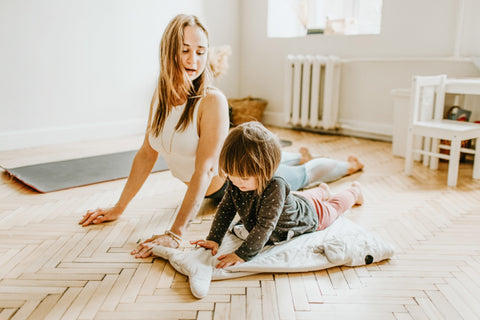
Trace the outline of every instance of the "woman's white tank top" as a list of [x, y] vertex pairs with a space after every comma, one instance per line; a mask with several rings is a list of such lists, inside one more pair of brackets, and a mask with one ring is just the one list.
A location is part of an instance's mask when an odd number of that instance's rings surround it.
[[152, 148], [158, 152], [165, 160], [173, 176], [184, 182], [190, 182], [195, 169], [195, 163], [196, 155], [199, 139], [197, 124], [198, 120], [198, 108], [201, 98], [195, 106], [192, 121], [184, 131], [176, 131], [175, 128], [185, 108], [186, 104], [172, 108], [170, 113], [166, 120], [163, 129], [157, 138], [151, 134], [149, 136], [149, 142]]

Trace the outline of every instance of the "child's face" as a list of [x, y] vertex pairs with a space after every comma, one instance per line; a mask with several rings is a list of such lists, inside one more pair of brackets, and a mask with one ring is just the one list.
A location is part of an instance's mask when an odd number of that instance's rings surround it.
[[237, 187], [243, 192], [256, 190], [258, 186], [257, 180], [253, 177], [247, 177], [247, 178], [231, 176], [229, 175], [228, 177], [233, 184]]

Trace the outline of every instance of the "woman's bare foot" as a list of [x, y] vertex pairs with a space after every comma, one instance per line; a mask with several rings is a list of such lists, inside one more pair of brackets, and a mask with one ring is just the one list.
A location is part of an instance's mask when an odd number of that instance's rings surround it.
[[365, 167], [364, 166], [355, 155], [350, 155], [347, 160], [349, 164], [349, 167], [347, 173], [349, 175], [361, 170]]
[[313, 157], [310, 152], [306, 147], [301, 147], [299, 150], [300, 155], [301, 153], [300, 164], [303, 164], [313, 159]]
[[322, 183], [317, 187], [323, 189], [324, 189], [325, 195], [322, 200], [324, 201], [328, 200], [331, 196], [331, 192], [329, 187], [326, 183]]
[[358, 181], [354, 181], [352, 184], [352, 188], [355, 190], [357, 197], [357, 199], [355, 205], [362, 205], [364, 202], [364, 197], [363, 195], [361, 186], [359, 182]]

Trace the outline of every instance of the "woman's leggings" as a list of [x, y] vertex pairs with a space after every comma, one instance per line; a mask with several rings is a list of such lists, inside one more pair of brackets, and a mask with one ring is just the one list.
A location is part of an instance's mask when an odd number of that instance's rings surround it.
[[313, 183], [328, 182], [334, 181], [348, 174], [349, 163], [345, 161], [340, 161], [328, 158], [315, 158], [299, 166], [301, 154], [282, 151], [282, 155], [281, 163], [275, 174], [276, 176], [280, 176], [286, 179], [290, 186], [291, 190], [299, 190]]

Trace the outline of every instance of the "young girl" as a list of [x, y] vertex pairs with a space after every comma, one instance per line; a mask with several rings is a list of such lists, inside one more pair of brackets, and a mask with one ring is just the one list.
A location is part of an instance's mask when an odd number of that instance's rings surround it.
[[338, 194], [331, 196], [328, 186], [323, 183], [318, 187], [304, 191], [296, 192], [290, 192], [290, 186], [283, 177], [273, 176], [280, 163], [281, 157], [280, 145], [275, 135], [268, 130], [260, 122], [247, 122], [231, 130], [223, 146], [219, 160], [219, 169], [227, 178], [228, 184], [225, 195], [220, 203], [207, 239], [190, 242], [212, 250], [212, 255], [216, 254], [224, 236], [237, 212], [243, 224], [249, 233], [242, 245], [234, 252], [218, 257], [219, 261], [216, 268], [222, 268], [250, 260], [257, 255], [266, 244], [280, 242], [302, 234], [324, 229], [330, 225], [342, 214], [356, 204], [360, 205], [364, 202], [359, 182], [354, 182], [350, 188]]

